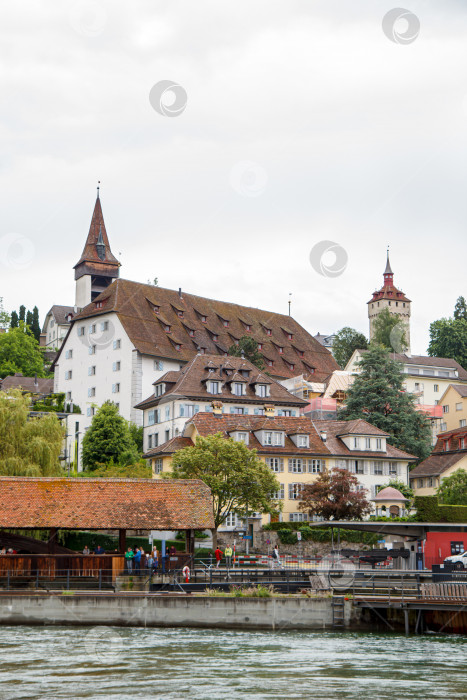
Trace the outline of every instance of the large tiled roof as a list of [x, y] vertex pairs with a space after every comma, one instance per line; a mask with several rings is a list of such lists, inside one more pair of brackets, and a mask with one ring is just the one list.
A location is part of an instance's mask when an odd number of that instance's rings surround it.
[[433, 454], [410, 471], [409, 476], [411, 478], [416, 477], [433, 476], [437, 476], [456, 464], [462, 459], [466, 457], [467, 453], [465, 452], [460, 452], [456, 453], [447, 453]]
[[189, 446], [193, 446], [193, 441], [189, 438], [180, 436], [176, 436], [167, 441], [159, 446], [151, 449], [146, 452], [143, 456], [145, 458], [168, 455], [172, 454], [178, 450], [182, 449]]
[[467, 397], [467, 385], [454, 384], [450, 384], [450, 386], [445, 390], [447, 391], [451, 388], [452, 388], [458, 393], [460, 397], [464, 398]]
[[25, 377], [19, 373], [14, 375], [10, 375], [0, 380], [0, 390], [7, 391], [10, 389], [19, 389], [34, 394], [49, 394], [53, 392], [54, 382], [53, 378], [45, 378]]
[[[169, 358], [183, 362], [191, 360], [200, 347], [207, 354], [224, 355], [235, 342], [243, 336], [250, 336], [264, 345], [260, 351], [265, 359], [265, 370], [276, 377], [285, 378], [301, 375], [320, 382], [338, 367], [331, 353], [317, 341], [291, 317], [269, 311], [211, 299], [145, 284], [117, 278], [93, 303], [85, 307], [74, 320], [76, 322], [106, 313], [115, 312], [134, 346], [143, 354]], [[98, 301], [104, 302], [102, 309], [95, 309]], [[170, 332], [166, 332], [164, 325], [170, 326]]]
[[[166, 392], [160, 396], [152, 395], [136, 406], [141, 409], [151, 407], [177, 397], [195, 400], [204, 400], [264, 405], [266, 403], [295, 406], [305, 406], [308, 402], [293, 395], [283, 386], [278, 382], [270, 377], [246, 359], [230, 356], [228, 360], [228, 367], [226, 371], [227, 358], [222, 358], [217, 355], [196, 355], [188, 364], [179, 371], [169, 371], [154, 384], [166, 383]], [[226, 383], [232, 380], [246, 382], [246, 394], [240, 397], [233, 394], [230, 388]], [[255, 394], [255, 383], [263, 383], [269, 385], [269, 397], [261, 398]], [[221, 393], [217, 394], [208, 393], [207, 379], [216, 380], [222, 382]], [[250, 373], [247, 378], [241, 375], [241, 371]]]
[[21, 529], [25, 528], [100, 529], [131, 529], [154, 530], [201, 529], [213, 527], [212, 504], [210, 489], [200, 480], [113, 479], [0, 477], [0, 528]]
[[418, 458], [408, 453], [393, 446], [386, 442], [386, 452], [378, 452], [367, 450], [350, 450], [339, 436], [349, 434], [376, 436], [386, 437], [388, 434], [362, 419], [349, 421], [313, 420], [314, 425], [318, 430], [326, 432], [327, 436], [326, 443], [331, 453], [335, 455], [348, 457], [377, 459], [378, 458], [387, 458], [414, 461]]

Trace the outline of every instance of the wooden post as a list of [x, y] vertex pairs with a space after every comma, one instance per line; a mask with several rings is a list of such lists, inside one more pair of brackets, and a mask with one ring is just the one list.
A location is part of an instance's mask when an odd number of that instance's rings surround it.
[[123, 555], [126, 551], [126, 529], [119, 529], [119, 552]]
[[55, 552], [55, 548], [57, 532], [57, 528], [53, 527], [49, 530], [48, 550], [49, 554], [54, 554]]
[[194, 549], [195, 531], [191, 529], [185, 531], [186, 547], [186, 552], [191, 555], [195, 554], [194, 553]]

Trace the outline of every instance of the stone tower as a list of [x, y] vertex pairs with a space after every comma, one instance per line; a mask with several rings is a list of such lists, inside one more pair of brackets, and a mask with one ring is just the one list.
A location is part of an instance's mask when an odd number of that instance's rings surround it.
[[406, 297], [405, 294], [394, 286], [394, 275], [391, 268], [388, 250], [387, 257], [387, 262], [383, 277], [383, 285], [380, 290], [374, 292], [372, 298], [368, 303], [369, 331], [370, 342], [374, 336], [374, 323], [378, 315], [387, 307], [390, 313], [399, 316], [401, 321], [404, 325], [405, 336], [407, 343], [407, 349], [398, 346], [400, 343], [401, 333], [395, 332], [393, 346], [394, 351], [410, 353], [410, 330], [411, 300]]
[[118, 277], [120, 264], [111, 251], [106, 231], [98, 188], [97, 197], [87, 238], [82, 254], [78, 262], [74, 267], [75, 272], [76, 288], [75, 305], [80, 309], [90, 303]]

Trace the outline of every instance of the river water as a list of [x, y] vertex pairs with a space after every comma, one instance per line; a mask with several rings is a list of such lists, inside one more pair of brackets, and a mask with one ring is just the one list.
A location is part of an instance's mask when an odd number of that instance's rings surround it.
[[38, 699], [47, 700], [85, 698], [114, 698], [120, 700], [147, 698], [204, 700], [281, 698], [357, 699], [446, 698], [467, 698], [467, 637], [429, 635], [419, 637], [390, 634], [315, 632], [249, 632], [214, 630], [96, 627], [18, 627], [0, 627], [0, 700]]

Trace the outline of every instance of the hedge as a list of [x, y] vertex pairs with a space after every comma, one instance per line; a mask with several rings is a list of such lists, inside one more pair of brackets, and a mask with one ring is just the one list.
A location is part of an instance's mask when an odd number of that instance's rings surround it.
[[416, 496], [414, 500], [414, 506], [417, 511], [417, 515], [416, 519], [420, 522], [426, 522], [467, 523], [467, 506], [457, 505], [443, 505], [439, 503], [437, 496]]

